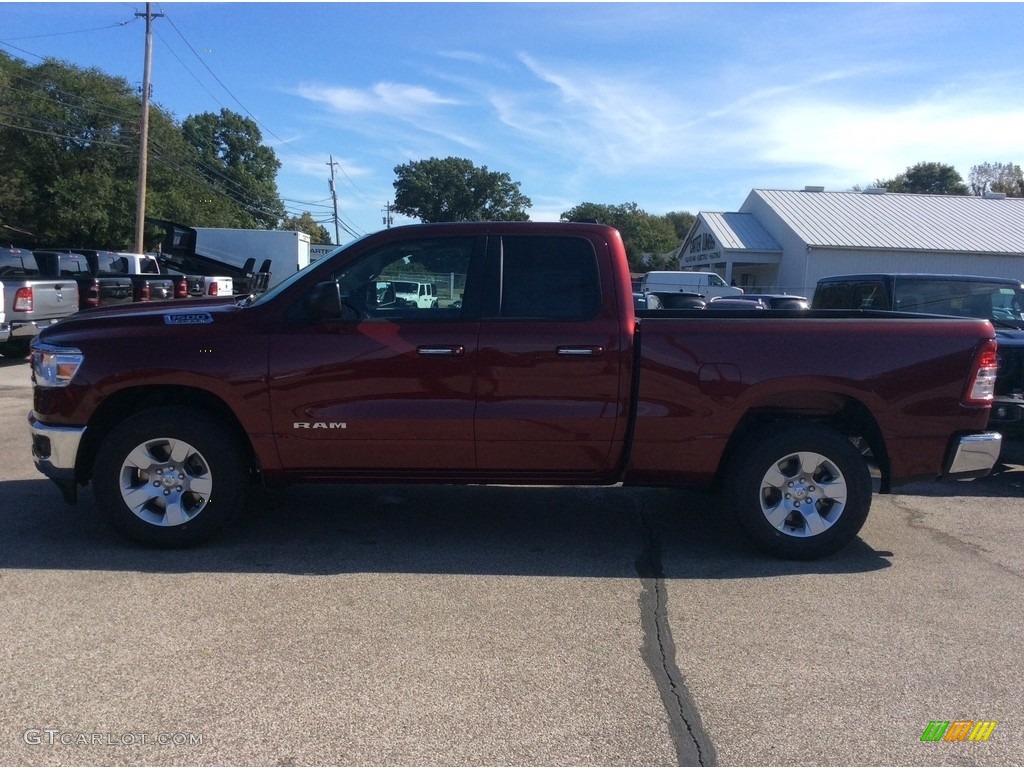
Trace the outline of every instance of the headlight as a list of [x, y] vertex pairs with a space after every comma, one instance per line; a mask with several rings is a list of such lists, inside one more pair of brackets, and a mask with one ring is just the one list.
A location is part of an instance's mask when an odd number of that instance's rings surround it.
[[41, 387], [65, 387], [70, 383], [84, 360], [83, 354], [77, 349], [69, 347], [60, 347], [43, 343], [33, 342], [31, 349], [32, 378], [35, 385]]

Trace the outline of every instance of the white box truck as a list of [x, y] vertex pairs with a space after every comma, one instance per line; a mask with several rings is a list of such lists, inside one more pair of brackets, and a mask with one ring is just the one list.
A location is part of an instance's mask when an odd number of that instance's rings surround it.
[[217, 228], [206, 228], [196, 227], [195, 254], [241, 268], [252, 257], [258, 272], [269, 272], [270, 276], [267, 287], [271, 287], [310, 264], [310, 237], [306, 233], [294, 231]]
[[310, 238], [308, 234], [296, 231], [225, 228], [194, 228], [168, 221], [146, 218], [147, 224], [161, 231], [160, 258], [162, 264], [170, 270], [188, 275], [213, 276], [230, 276], [233, 280], [235, 293], [245, 294], [264, 291], [310, 264]]
[[699, 294], [707, 299], [718, 297], [729, 297], [743, 295], [743, 289], [729, 285], [716, 273], [710, 272], [673, 271], [653, 271], [647, 273], [642, 279], [640, 288], [643, 293], [692, 293]]

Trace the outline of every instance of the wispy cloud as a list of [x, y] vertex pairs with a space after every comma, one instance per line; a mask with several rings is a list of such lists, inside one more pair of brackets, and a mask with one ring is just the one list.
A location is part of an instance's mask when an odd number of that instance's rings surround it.
[[459, 101], [442, 96], [430, 89], [422, 86], [387, 82], [380, 82], [366, 89], [362, 89], [314, 84], [302, 84], [293, 91], [303, 98], [326, 105], [335, 112], [348, 114], [371, 113], [401, 117], [421, 113], [425, 110], [441, 106], [457, 105]]

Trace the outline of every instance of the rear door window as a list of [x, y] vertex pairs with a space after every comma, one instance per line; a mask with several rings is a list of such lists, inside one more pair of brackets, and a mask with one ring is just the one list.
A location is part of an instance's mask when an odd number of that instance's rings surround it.
[[38, 277], [40, 273], [33, 252], [16, 249], [7, 251], [0, 250], [0, 276], [17, 277]]
[[586, 320], [598, 314], [602, 307], [602, 294], [597, 257], [589, 240], [579, 237], [507, 236], [502, 238], [500, 253], [489, 261], [487, 317], [505, 319]]

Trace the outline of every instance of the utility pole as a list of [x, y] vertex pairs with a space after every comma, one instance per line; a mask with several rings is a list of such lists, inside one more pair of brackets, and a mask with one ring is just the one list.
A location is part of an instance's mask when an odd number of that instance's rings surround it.
[[326, 164], [330, 165], [331, 175], [329, 181], [329, 188], [332, 196], [334, 216], [335, 236], [335, 244], [340, 245], [338, 203], [335, 183], [334, 170], [337, 164], [333, 159], [333, 155], [330, 155], [330, 162]]
[[148, 150], [149, 108], [152, 49], [152, 18], [157, 17], [163, 17], [163, 13], [152, 14], [151, 3], [147, 1], [145, 15], [136, 11], [135, 16], [145, 16], [146, 24], [145, 54], [142, 93], [142, 111], [140, 129], [139, 165], [135, 236], [135, 249], [137, 253], [144, 253], [144, 227], [146, 208], [146, 194]]
[[385, 208], [381, 210], [385, 215], [383, 219], [383, 222], [386, 228], [390, 229], [393, 223], [393, 219], [392, 212], [393, 208], [391, 203], [392, 202], [388, 201]]

